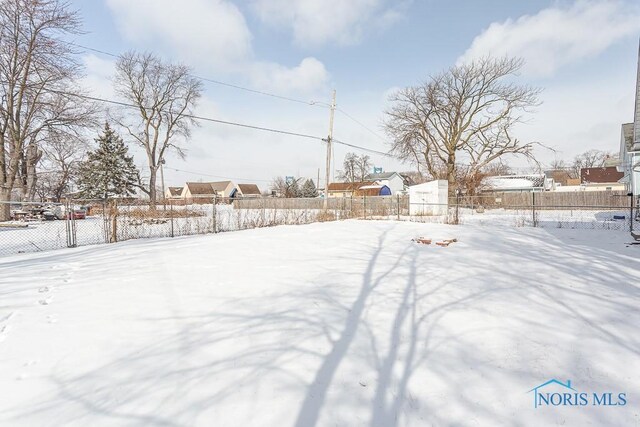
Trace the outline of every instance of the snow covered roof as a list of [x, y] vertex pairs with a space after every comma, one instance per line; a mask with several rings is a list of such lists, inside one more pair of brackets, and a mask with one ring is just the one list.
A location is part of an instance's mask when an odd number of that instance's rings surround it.
[[517, 175], [495, 176], [486, 178], [484, 182], [488, 186], [493, 190], [515, 190], [524, 189], [543, 188], [545, 181], [545, 174], [536, 174], [534, 175]]

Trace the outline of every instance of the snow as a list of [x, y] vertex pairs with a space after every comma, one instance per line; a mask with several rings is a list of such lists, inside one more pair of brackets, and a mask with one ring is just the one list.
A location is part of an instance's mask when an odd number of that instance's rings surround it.
[[[182, 425], [259, 426], [590, 425], [637, 425], [640, 391], [640, 270], [640, 247], [627, 245], [627, 234], [600, 230], [574, 230], [351, 220], [295, 226], [280, 226], [212, 235], [140, 240], [0, 258], [0, 425]], [[569, 380], [579, 392], [626, 392], [629, 403], [622, 407], [551, 407], [534, 409], [530, 389], [551, 379]], [[459, 239], [447, 248], [411, 243], [415, 236]]]

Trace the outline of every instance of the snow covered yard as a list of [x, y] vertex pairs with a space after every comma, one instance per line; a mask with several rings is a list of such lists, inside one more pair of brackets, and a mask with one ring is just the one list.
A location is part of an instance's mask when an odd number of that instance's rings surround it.
[[[0, 258], [0, 425], [334, 426], [515, 425], [640, 425], [640, 246], [627, 247], [628, 234], [613, 231], [463, 226], [403, 222], [355, 220], [258, 229], [202, 236], [136, 241]], [[626, 406], [555, 406], [534, 408], [534, 395], [527, 391], [553, 378], [570, 382], [578, 392], [626, 392]], [[411, 243], [413, 236], [459, 239], [447, 248]]]

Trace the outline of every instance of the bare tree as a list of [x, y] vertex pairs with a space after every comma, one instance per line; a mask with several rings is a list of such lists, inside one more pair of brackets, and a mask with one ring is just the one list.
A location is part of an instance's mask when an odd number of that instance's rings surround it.
[[580, 178], [581, 169], [586, 168], [603, 167], [608, 159], [612, 157], [616, 158], [616, 155], [608, 152], [595, 149], [591, 149], [580, 154], [575, 157], [569, 172], [572, 178]]
[[120, 58], [116, 65], [115, 85], [117, 93], [130, 103], [136, 106], [137, 118], [127, 117], [116, 120], [146, 152], [149, 171], [148, 183], [140, 187], [149, 197], [152, 208], [156, 206], [157, 194], [157, 173], [168, 151], [172, 149], [183, 159], [185, 154], [182, 144], [190, 138], [192, 128], [197, 124], [191, 116], [202, 91], [202, 83], [192, 76], [188, 67], [166, 63], [152, 54], [129, 52]]
[[538, 95], [540, 90], [508, 81], [522, 68], [523, 60], [506, 58], [498, 59], [484, 58], [462, 65], [456, 66], [432, 77], [422, 85], [402, 89], [391, 96], [392, 107], [386, 112], [385, 128], [392, 141], [392, 151], [402, 159], [425, 169], [432, 178], [448, 179], [450, 192], [456, 191], [460, 163], [465, 163], [465, 173], [476, 175], [486, 166], [506, 155], [521, 155], [532, 159], [535, 142], [523, 143], [513, 135], [514, 125], [523, 122], [523, 115], [539, 104]]
[[372, 166], [369, 155], [358, 155], [354, 153], [346, 153], [343, 163], [343, 170], [337, 172], [339, 177], [343, 182], [361, 182], [365, 180], [366, 176], [370, 174]]
[[289, 198], [293, 198], [302, 197], [302, 193], [300, 183], [303, 178], [288, 177], [286, 179], [280, 176], [273, 179], [270, 187], [272, 191], [274, 191], [277, 197]]
[[[50, 132], [63, 129], [69, 132], [78, 132], [78, 127], [85, 125], [93, 110], [87, 111], [88, 104], [73, 96], [80, 91], [73, 85], [81, 67], [74, 57], [69, 44], [61, 40], [65, 35], [79, 33], [80, 23], [77, 13], [63, 0], [0, 0], [0, 88], [2, 100], [0, 107], [0, 201], [9, 201], [15, 188], [21, 190], [22, 198], [29, 198], [35, 193], [36, 167], [43, 154], [40, 145]], [[3, 203], [0, 207], [0, 221], [9, 218], [9, 206]]]
[[76, 179], [80, 163], [85, 159], [88, 147], [86, 141], [82, 138], [65, 133], [55, 133], [42, 144], [43, 158], [38, 173], [38, 180], [35, 188], [36, 192], [41, 199], [50, 198], [56, 201], [60, 201], [64, 194], [69, 192], [73, 183]]

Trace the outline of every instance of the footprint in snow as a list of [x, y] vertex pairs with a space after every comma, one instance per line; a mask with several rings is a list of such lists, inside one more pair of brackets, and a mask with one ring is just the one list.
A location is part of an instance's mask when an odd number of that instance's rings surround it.
[[53, 298], [51, 297], [50, 297], [37, 301], [42, 305], [49, 305], [53, 300]]

